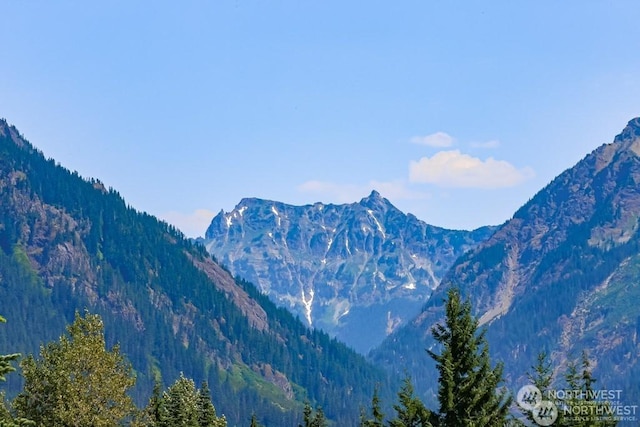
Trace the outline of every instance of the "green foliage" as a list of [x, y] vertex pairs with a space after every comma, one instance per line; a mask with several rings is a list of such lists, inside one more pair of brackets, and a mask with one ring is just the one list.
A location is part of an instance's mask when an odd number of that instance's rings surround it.
[[[248, 306], [265, 310], [268, 330], [260, 330], [252, 326], [245, 313], [246, 306], [237, 306], [224, 289], [193, 264], [208, 262], [206, 250], [188, 239], [174, 227], [128, 206], [115, 189], [107, 189], [96, 179], [84, 179], [48, 160], [26, 141], [15, 143], [7, 134], [0, 134], [0, 299], [7, 305], [5, 315], [11, 319], [12, 329], [0, 331], [0, 348], [9, 344], [21, 353], [36, 353], [41, 343], [57, 339], [66, 324], [73, 320], [75, 311], [87, 307], [103, 318], [107, 343], [118, 342], [136, 371], [136, 385], [129, 394], [141, 406], [149, 400], [158, 370], [164, 378], [177, 378], [181, 371], [198, 384], [205, 379], [216, 398], [216, 406], [234, 426], [248, 422], [247, 407], [255, 410], [264, 425], [297, 425], [301, 420], [299, 411], [305, 398], [327, 409], [327, 418], [340, 425], [356, 425], [358, 418], [358, 409], [369, 397], [376, 383], [381, 383], [381, 397], [391, 396], [391, 388], [384, 372], [368, 363], [365, 358], [320, 331], [312, 331], [285, 309], [277, 307], [249, 283], [238, 281], [237, 285], [249, 295]], [[22, 385], [9, 376], [7, 390], [9, 395], [17, 393]], [[230, 365], [241, 371], [241, 381], [225, 372]], [[263, 366], [269, 366], [279, 383], [264, 375]], [[288, 388], [284, 391], [279, 385], [286, 382]]]
[[414, 394], [414, 389], [409, 376], [407, 376], [404, 381], [403, 385], [398, 393], [399, 403], [393, 406], [397, 414], [396, 419], [390, 420], [389, 427], [432, 427], [431, 421], [435, 419], [431, 413]]
[[140, 424], [149, 427], [159, 427], [163, 418], [164, 410], [164, 402], [162, 396], [162, 386], [159, 377], [155, 382], [152, 394], [146, 407], [142, 412], [140, 418]]
[[[18, 427], [35, 426], [35, 422], [24, 418], [14, 418], [6, 406], [5, 392], [0, 392], [0, 427]], [[14, 354], [0, 355], [0, 381], [6, 381], [6, 374], [16, 371], [15, 370], [11, 363], [19, 358], [21, 354], [15, 353]], [[0, 323], [5, 323], [6, 321], [5, 317], [0, 316]]]
[[161, 425], [168, 427], [174, 426], [179, 427], [199, 427], [198, 412], [198, 394], [193, 380], [185, 378], [182, 374], [174, 384], [163, 394], [164, 408], [164, 412]]
[[140, 424], [149, 427], [227, 427], [225, 416], [217, 417], [215, 408], [211, 401], [210, 391], [206, 382], [203, 383], [200, 389], [196, 389], [194, 381], [181, 375], [161, 396], [159, 382], [154, 388], [154, 392], [144, 412], [144, 418]]
[[[543, 397], [549, 396], [550, 388], [553, 382], [553, 369], [546, 352], [540, 352], [538, 355], [536, 364], [532, 367], [533, 371], [526, 374], [531, 384], [537, 387], [540, 391]], [[532, 423], [536, 423], [536, 422], [531, 411], [521, 410], [524, 416]], [[557, 425], [561, 425], [559, 421]]]
[[372, 397], [371, 406], [371, 418], [367, 418], [364, 410], [362, 410], [360, 420], [360, 427], [384, 427], [384, 414], [381, 408], [381, 401], [379, 395], [378, 387], [377, 386]]
[[120, 354], [117, 346], [110, 350], [106, 349], [103, 332], [103, 323], [98, 315], [87, 314], [83, 317], [76, 313], [75, 321], [67, 328], [68, 336], [62, 336], [58, 342], [49, 343], [41, 348], [39, 360], [29, 355], [21, 364], [25, 381], [24, 389], [13, 402], [18, 416], [34, 420], [37, 424], [55, 427], [80, 425], [89, 426], [115, 426], [132, 415], [135, 407], [126, 392], [136, 383], [131, 367]]
[[215, 408], [212, 403], [210, 390], [206, 381], [203, 381], [201, 387], [198, 391], [197, 403], [198, 417], [198, 422], [200, 427], [219, 427], [226, 426], [226, 422], [224, 422], [217, 417]]
[[432, 331], [434, 338], [442, 346], [440, 355], [428, 350], [429, 355], [435, 360], [439, 376], [438, 394], [440, 406], [439, 412], [440, 426], [447, 427], [491, 427], [506, 424], [511, 399], [505, 392], [497, 390], [502, 382], [502, 364], [492, 368], [490, 364], [488, 345], [485, 338], [485, 331], [478, 332], [478, 321], [471, 315], [471, 305], [469, 301], [462, 302], [459, 291], [453, 287], [448, 293], [445, 324], [436, 325]]
[[[618, 425], [613, 415], [607, 415], [607, 408], [610, 404], [609, 402], [596, 399], [594, 391], [594, 385], [596, 381], [591, 372], [591, 365], [587, 353], [583, 352], [580, 362], [573, 361], [569, 363], [565, 377], [567, 385], [567, 389], [571, 391], [570, 395], [561, 404], [568, 410], [566, 415], [562, 409], [560, 412], [560, 426], [585, 427], [612, 427]], [[578, 413], [578, 416], [573, 416], [575, 409]]]
[[[9, 373], [15, 371], [15, 367], [10, 363], [16, 360], [20, 357], [20, 353], [12, 353], [14, 354], [0, 355], [0, 381], [6, 381], [5, 375]], [[0, 316], [0, 323], [5, 323], [6, 319]]]
[[250, 427], [263, 427], [258, 421], [257, 417], [255, 413], [252, 413], [250, 424]]
[[317, 407], [315, 411], [313, 411], [309, 403], [307, 402], [304, 407], [303, 414], [303, 418], [304, 424], [298, 427], [327, 427], [328, 425], [323, 411], [321, 407]]
[[[540, 390], [543, 400], [550, 400], [558, 410], [558, 416], [553, 425], [559, 427], [612, 427], [618, 425], [615, 416], [607, 415], [607, 408], [610, 404], [609, 402], [595, 399], [594, 389], [593, 387], [596, 381], [591, 372], [590, 362], [586, 353], [583, 353], [580, 362], [570, 361], [564, 376], [566, 387], [561, 395], [553, 392], [554, 377], [552, 366], [545, 352], [538, 354], [537, 363], [532, 367], [532, 371], [527, 374], [531, 384], [535, 386]], [[521, 409], [522, 413], [533, 425], [537, 425], [532, 412]]]

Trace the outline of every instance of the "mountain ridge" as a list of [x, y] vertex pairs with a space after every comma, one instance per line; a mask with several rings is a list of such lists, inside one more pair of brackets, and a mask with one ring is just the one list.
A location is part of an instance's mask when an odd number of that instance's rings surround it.
[[432, 396], [433, 390], [423, 385], [432, 382], [431, 361], [424, 357], [424, 349], [434, 345], [429, 331], [443, 316], [442, 298], [449, 287], [459, 287], [464, 295], [471, 300], [474, 312], [485, 327], [494, 357], [506, 363], [505, 371], [510, 385], [525, 385], [524, 372], [534, 366], [538, 351], [547, 351], [556, 366], [563, 366], [583, 350], [588, 350], [598, 378], [605, 387], [626, 389], [628, 399], [640, 398], [639, 386], [628, 381], [639, 372], [637, 334], [640, 329], [640, 309], [620, 302], [638, 296], [640, 237], [638, 231], [640, 212], [640, 119], [633, 119], [612, 142], [598, 147], [572, 167], [563, 172], [535, 195], [488, 239], [458, 259], [422, 310], [404, 329], [398, 331], [370, 355], [370, 359], [393, 370], [406, 369], [416, 374], [421, 393]]
[[[106, 189], [99, 180], [82, 178], [48, 159], [2, 119], [0, 125], [0, 299], [8, 326], [0, 330], [0, 347], [25, 354], [37, 353], [40, 345], [57, 339], [76, 312], [87, 309], [102, 316], [108, 345], [119, 343], [121, 351], [129, 358], [136, 372], [137, 384], [133, 394], [139, 404], [145, 404], [157, 379], [169, 384], [182, 373], [198, 382], [207, 379], [217, 409], [224, 414], [231, 425], [245, 425], [248, 421], [247, 410], [254, 410], [265, 425], [298, 425], [304, 400], [323, 406], [328, 417], [341, 425], [355, 424], [359, 415], [359, 405], [365, 405], [376, 385], [380, 384], [384, 393], [391, 395], [389, 380], [382, 371], [365, 362], [364, 358], [321, 332], [309, 329], [285, 310], [278, 308], [246, 281], [234, 280], [230, 273], [214, 262], [203, 248], [188, 239], [174, 227], [128, 205], [114, 189]], [[19, 375], [8, 376], [7, 389], [14, 392], [21, 387]]]
[[356, 202], [345, 204], [327, 204], [320, 202], [300, 206], [257, 198], [243, 198], [229, 213], [222, 210], [213, 218], [204, 238], [200, 240], [211, 254], [236, 275], [255, 283], [262, 292], [270, 296], [277, 304], [288, 308], [312, 326], [319, 327], [364, 353], [419, 310], [448, 268], [458, 256], [491, 234], [495, 227], [482, 227], [474, 231], [449, 230], [424, 223], [411, 214], [404, 214], [374, 189], [369, 195]]

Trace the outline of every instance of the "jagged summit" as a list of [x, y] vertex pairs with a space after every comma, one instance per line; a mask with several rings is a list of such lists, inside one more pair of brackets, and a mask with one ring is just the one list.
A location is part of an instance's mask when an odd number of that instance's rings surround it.
[[235, 274], [254, 283], [275, 302], [290, 309], [311, 326], [318, 327], [350, 344], [359, 351], [365, 352], [418, 311], [449, 266], [461, 254], [488, 236], [493, 229], [489, 228], [474, 232], [447, 230], [429, 225], [397, 209], [376, 190], [358, 202], [336, 205], [317, 202], [311, 205], [296, 206], [270, 200], [244, 199], [230, 212], [220, 212], [212, 221], [206, 233], [205, 247]]
[[361, 203], [366, 201], [373, 200], [384, 200], [384, 199], [378, 191], [374, 190], [373, 189], [369, 195], [370, 196], [364, 197], [365, 198], [361, 199]]
[[613, 143], [625, 142], [624, 141], [634, 140], [640, 137], [640, 117], [636, 117], [628, 122], [628, 123], [621, 133], [616, 136]]
[[372, 190], [369, 196], [362, 198], [359, 203], [362, 206], [374, 209], [378, 209], [386, 207], [394, 207], [389, 200], [381, 196], [379, 192], [375, 190]]

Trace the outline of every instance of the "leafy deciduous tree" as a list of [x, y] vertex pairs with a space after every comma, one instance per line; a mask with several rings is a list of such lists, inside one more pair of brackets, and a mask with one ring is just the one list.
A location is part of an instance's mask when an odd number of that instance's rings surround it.
[[116, 426], [133, 414], [135, 406], [127, 392], [135, 383], [131, 366], [120, 353], [117, 345], [107, 351], [105, 344], [103, 322], [99, 316], [86, 313], [84, 317], [77, 313], [74, 322], [67, 327], [68, 336], [62, 336], [58, 342], [54, 342], [41, 347], [39, 360], [29, 355], [21, 364], [25, 381], [24, 389], [17, 397], [14, 402], [18, 415], [35, 421], [37, 425], [56, 426]]

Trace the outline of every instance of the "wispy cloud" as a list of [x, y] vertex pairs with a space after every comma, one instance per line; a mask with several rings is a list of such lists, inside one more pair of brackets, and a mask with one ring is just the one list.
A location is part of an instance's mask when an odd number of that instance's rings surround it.
[[443, 148], [452, 146], [455, 142], [454, 138], [448, 134], [444, 132], [436, 132], [436, 133], [424, 136], [415, 136], [410, 139], [411, 143], [433, 147]]
[[444, 187], [475, 188], [491, 188], [512, 187], [534, 176], [533, 170], [528, 167], [519, 169], [508, 162], [490, 157], [484, 160], [462, 153], [458, 149], [449, 151], [441, 151], [430, 157], [424, 157], [417, 161], [411, 161], [409, 167], [409, 181], [416, 183], [429, 183]]
[[470, 146], [476, 148], [485, 148], [489, 149], [496, 148], [500, 146], [500, 141], [496, 140], [489, 140], [491, 141], [481, 142], [472, 142], [471, 141]]
[[190, 237], [200, 237], [204, 236], [206, 230], [216, 213], [213, 211], [205, 209], [198, 209], [193, 212], [187, 213], [174, 211], [170, 211], [160, 215], [160, 218], [175, 226], [187, 236]]
[[339, 203], [351, 203], [367, 195], [374, 189], [378, 191], [382, 196], [392, 200], [415, 200], [426, 199], [430, 197], [429, 193], [422, 191], [416, 191], [407, 187], [407, 183], [401, 180], [393, 181], [382, 181], [372, 180], [368, 183], [363, 185], [338, 183], [313, 180], [302, 183], [297, 187], [298, 191], [305, 193], [311, 193]]

